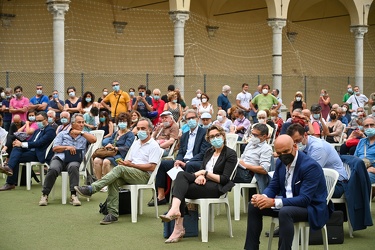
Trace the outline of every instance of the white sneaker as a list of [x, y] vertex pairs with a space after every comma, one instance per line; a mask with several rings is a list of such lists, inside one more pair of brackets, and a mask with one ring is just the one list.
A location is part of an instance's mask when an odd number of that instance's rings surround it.
[[81, 203], [76, 195], [71, 195], [70, 204], [72, 204], [74, 206], [81, 206]]
[[108, 186], [103, 187], [100, 191], [101, 192], [107, 192], [108, 190]]
[[46, 195], [42, 195], [42, 196], [39, 202], [39, 206], [47, 206], [48, 204], [48, 196]]

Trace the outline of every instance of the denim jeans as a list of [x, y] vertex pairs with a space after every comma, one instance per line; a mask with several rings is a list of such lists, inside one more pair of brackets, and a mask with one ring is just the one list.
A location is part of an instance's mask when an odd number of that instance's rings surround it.
[[96, 181], [91, 185], [93, 193], [100, 191], [103, 187], [108, 186], [108, 193], [107, 204], [108, 212], [117, 217], [119, 216], [118, 208], [119, 206], [119, 187], [120, 187], [126, 184], [147, 184], [150, 177], [150, 173], [138, 169], [121, 165], [114, 168], [100, 180]]

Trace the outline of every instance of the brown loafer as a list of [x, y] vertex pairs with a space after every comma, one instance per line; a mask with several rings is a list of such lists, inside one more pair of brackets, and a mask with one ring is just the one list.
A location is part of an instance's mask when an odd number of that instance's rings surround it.
[[8, 167], [8, 166], [4, 164], [4, 166], [0, 166], [0, 173], [4, 173], [9, 176], [12, 176], [13, 174], [13, 170]]
[[0, 188], [0, 191], [6, 191], [10, 190], [15, 189], [15, 185], [10, 184], [6, 183], [5, 185]]

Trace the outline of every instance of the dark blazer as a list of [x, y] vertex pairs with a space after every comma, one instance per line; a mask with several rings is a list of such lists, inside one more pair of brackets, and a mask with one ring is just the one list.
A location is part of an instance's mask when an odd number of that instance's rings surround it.
[[278, 159], [276, 163], [276, 167], [274, 175], [270, 183], [263, 193], [269, 197], [274, 199], [279, 193], [282, 197], [283, 206], [295, 206], [308, 208], [308, 219], [310, 226], [314, 231], [322, 228], [328, 220], [330, 215], [330, 210], [326, 203], [327, 189], [323, 171], [320, 165], [310, 157], [301, 151], [298, 151], [298, 156], [292, 180], [292, 188], [293, 198], [286, 198], [285, 182], [286, 172], [286, 166]]
[[[198, 127], [197, 134], [195, 140], [193, 151], [193, 157], [188, 161], [202, 161], [205, 153], [207, 149], [211, 146], [209, 142], [206, 141], [205, 137], [206, 133], [206, 129], [204, 128]], [[190, 135], [190, 130], [187, 132], [183, 133], [183, 134], [180, 140], [180, 146], [176, 159], [177, 160], [183, 161], [183, 159], [187, 151], [189, 137]]]
[[[213, 169], [213, 173], [216, 174], [220, 175], [220, 185], [225, 186], [230, 180], [231, 175], [237, 163], [237, 155], [235, 151], [231, 149], [226, 146], [224, 146], [221, 153], [216, 162]], [[213, 147], [209, 147], [211, 148], [208, 148], [204, 156], [204, 158], [202, 164], [201, 169], [205, 169], [208, 161], [210, 160], [215, 151]]]
[[354, 231], [359, 230], [366, 229], [367, 226], [372, 226], [373, 224], [371, 214], [369, 201], [371, 186], [368, 173], [363, 161], [359, 158], [354, 156], [346, 155], [340, 155], [341, 160], [345, 163], [348, 164], [351, 170], [351, 175], [346, 189], [345, 194], [350, 221]]
[[[56, 135], [56, 132], [54, 128], [49, 125], [48, 125], [43, 129], [42, 130], [38, 129], [36, 130], [31, 137], [28, 142], [28, 149], [30, 149], [35, 148], [35, 152], [39, 162], [43, 163], [46, 162], [45, 154], [48, 147], [54, 139]], [[39, 131], [41, 131], [35, 142], [34, 140]], [[52, 157], [52, 149], [50, 152]], [[47, 162], [48, 160], [49, 156], [48, 158], [47, 156]]]

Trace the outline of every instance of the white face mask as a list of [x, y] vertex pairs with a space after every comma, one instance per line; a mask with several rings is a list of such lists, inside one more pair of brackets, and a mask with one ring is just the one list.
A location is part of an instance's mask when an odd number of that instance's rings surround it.
[[301, 101], [301, 97], [296, 97], [296, 101]]
[[103, 92], [103, 96], [106, 96], [108, 93], [109, 92]]
[[262, 89], [262, 93], [264, 94], [268, 94], [268, 89]]
[[217, 118], [218, 121], [221, 122], [223, 121], [223, 117], [218, 115]]
[[298, 149], [298, 150], [303, 151], [306, 147], [306, 145], [305, 145], [301, 142], [299, 143], [297, 143]]
[[199, 92], [197, 95], [197, 98], [200, 98], [201, 96], [201, 94]]
[[275, 121], [277, 117], [273, 116], [271, 116], [271, 120]]
[[261, 124], [265, 124], [265, 121], [267, 120], [263, 119], [258, 119], [258, 122]]
[[342, 107], [342, 111], [345, 112], [347, 111], [347, 108], [346, 107]]
[[254, 145], [256, 145], [260, 143], [260, 139], [257, 137], [253, 136], [249, 139], [249, 143], [250, 142]]
[[207, 101], [206, 97], [205, 99], [204, 97], [201, 101], [203, 102], [201, 103], [206, 103]]

